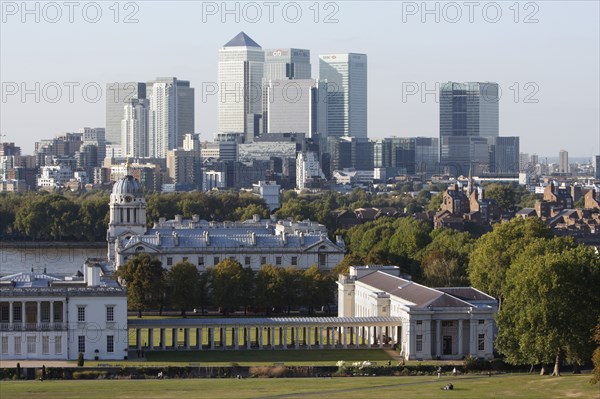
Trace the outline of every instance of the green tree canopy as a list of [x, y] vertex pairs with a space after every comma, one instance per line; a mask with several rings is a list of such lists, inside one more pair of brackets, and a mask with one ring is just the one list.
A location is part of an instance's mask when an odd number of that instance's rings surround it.
[[180, 310], [183, 317], [186, 317], [186, 309], [196, 305], [198, 298], [200, 279], [197, 267], [187, 261], [183, 261], [176, 264], [170, 268], [167, 273], [167, 285], [169, 289], [169, 304], [174, 308]]
[[574, 244], [573, 240], [564, 238], [542, 239], [538, 238], [529, 243], [517, 257], [506, 273], [505, 298], [504, 304], [498, 314], [498, 328], [497, 349], [505, 355], [508, 362], [514, 364], [546, 364], [554, 362], [555, 366], [553, 375], [560, 375], [559, 367], [563, 359], [580, 365], [591, 354], [590, 334], [600, 315], [600, 289], [600, 264], [597, 256], [592, 248]]
[[162, 267], [161, 262], [156, 258], [144, 253], [134, 256], [118, 269], [115, 274], [119, 278], [124, 280], [127, 288], [128, 300], [128, 308], [138, 312], [138, 317], [141, 317], [142, 311], [145, 310], [158, 307], [163, 300], [163, 296], [165, 288], [165, 277], [166, 271]]
[[536, 218], [521, 219], [516, 218], [508, 222], [494, 225], [493, 231], [484, 235], [477, 240], [474, 248], [470, 255], [468, 270], [469, 278], [473, 286], [497, 298], [502, 302], [506, 272], [516, 258], [525, 247], [529, 243], [537, 238], [550, 238], [552, 235], [551, 231], [544, 222]]
[[245, 280], [244, 271], [240, 263], [234, 260], [226, 259], [217, 264], [214, 268], [208, 269], [214, 304], [220, 307], [223, 314], [227, 315], [235, 310], [244, 304], [244, 287], [243, 285]]

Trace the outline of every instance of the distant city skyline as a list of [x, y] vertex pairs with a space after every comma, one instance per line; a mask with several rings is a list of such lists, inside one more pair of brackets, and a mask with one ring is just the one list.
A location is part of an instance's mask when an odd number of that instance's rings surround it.
[[[196, 130], [203, 140], [212, 140], [217, 130], [217, 112], [218, 96], [207, 94], [205, 84], [217, 82], [217, 51], [233, 36], [243, 30], [265, 48], [298, 48], [310, 50], [313, 78], [318, 78], [318, 58], [320, 54], [354, 52], [367, 54], [369, 59], [368, 80], [368, 138], [420, 136], [437, 137], [439, 133], [438, 102], [435, 93], [443, 81], [498, 81], [502, 93], [500, 103], [500, 136], [520, 136], [520, 151], [546, 157], [556, 157], [560, 149], [568, 150], [570, 159], [593, 156], [600, 152], [599, 91], [600, 50], [598, 2], [540, 2], [534, 16], [521, 6], [519, 15], [502, 2], [502, 18], [494, 23], [477, 8], [471, 23], [464, 9], [461, 21], [449, 21], [447, 14], [428, 16], [419, 11], [413, 14], [405, 12], [405, 2], [335, 2], [335, 9], [327, 9], [320, 3], [318, 17], [307, 3], [300, 3], [302, 18], [293, 23], [278, 10], [271, 24], [264, 9], [262, 21], [248, 21], [248, 14], [242, 14], [237, 23], [232, 16], [206, 13], [201, 3], [143, 2], [134, 16], [138, 23], [123, 23], [129, 13], [122, 9], [116, 24], [107, 3], [99, 23], [88, 23], [77, 12], [73, 24], [66, 19], [52, 24], [42, 17], [38, 24], [30, 17], [23, 23], [20, 15], [4, 15], [0, 28], [0, 67], [2, 86], [0, 132], [2, 141], [15, 142], [28, 154], [33, 153], [34, 142], [61, 132], [75, 132], [84, 127], [106, 127], [105, 112], [105, 85], [116, 82], [138, 82], [158, 76], [176, 76], [188, 80], [196, 90], [195, 112]], [[56, 88], [62, 91], [57, 101]]]

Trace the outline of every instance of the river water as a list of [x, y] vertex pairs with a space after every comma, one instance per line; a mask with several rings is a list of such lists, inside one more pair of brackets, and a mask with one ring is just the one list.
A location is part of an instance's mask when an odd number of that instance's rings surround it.
[[47, 273], [72, 274], [79, 270], [83, 272], [83, 264], [86, 258], [106, 258], [106, 247], [69, 247], [67, 243], [58, 243], [60, 247], [56, 246], [50, 246], [46, 243], [26, 248], [22, 247], [12, 247], [0, 245], [0, 275], [8, 275], [21, 272], [28, 272], [32, 269], [37, 272], [41, 272], [46, 268]]

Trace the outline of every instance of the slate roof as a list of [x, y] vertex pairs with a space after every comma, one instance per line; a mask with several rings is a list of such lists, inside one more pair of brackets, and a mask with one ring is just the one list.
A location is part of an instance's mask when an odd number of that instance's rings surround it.
[[403, 300], [413, 304], [415, 308], [442, 307], [471, 307], [475, 305], [447, 292], [418, 284], [408, 280], [379, 271], [375, 271], [357, 280], [378, 290], [386, 292]]
[[223, 46], [226, 47], [256, 47], [260, 48], [262, 47], [258, 44], [252, 39], [242, 31], [227, 43]]

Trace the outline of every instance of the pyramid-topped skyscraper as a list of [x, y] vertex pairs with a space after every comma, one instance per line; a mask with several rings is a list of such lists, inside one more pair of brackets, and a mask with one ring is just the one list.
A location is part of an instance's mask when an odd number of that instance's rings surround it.
[[256, 42], [242, 31], [219, 49], [218, 80], [219, 87], [218, 124], [220, 133], [243, 133], [246, 142], [252, 142], [254, 137], [258, 136], [262, 129], [262, 85], [264, 61], [264, 53], [261, 47]]

